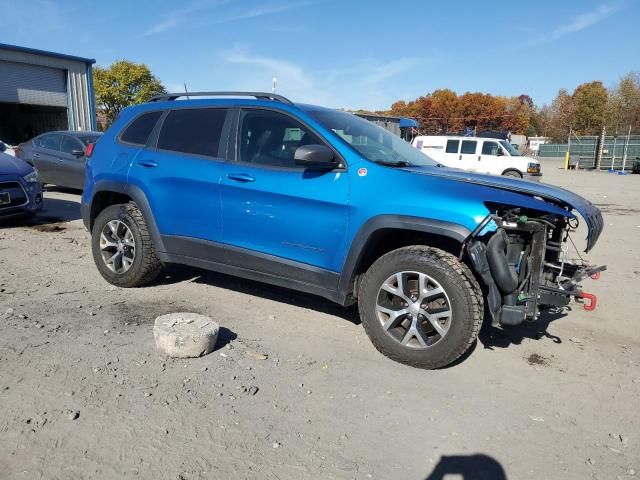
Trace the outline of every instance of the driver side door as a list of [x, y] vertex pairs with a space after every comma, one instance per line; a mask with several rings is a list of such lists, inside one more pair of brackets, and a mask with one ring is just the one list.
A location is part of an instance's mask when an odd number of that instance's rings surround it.
[[330, 170], [315, 170], [296, 165], [293, 154], [298, 146], [318, 144], [330, 146], [309, 127], [290, 114], [269, 109], [243, 108], [238, 111], [235, 130], [235, 151], [230, 154], [232, 161], [226, 164], [221, 183], [221, 192], [224, 242], [228, 249], [227, 256], [230, 263], [247, 269], [281, 273], [300, 281], [310, 281], [309, 265], [337, 272], [343, 259], [339, 257], [340, 247], [345, 240], [348, 216], [349, 178], [345, 168]]

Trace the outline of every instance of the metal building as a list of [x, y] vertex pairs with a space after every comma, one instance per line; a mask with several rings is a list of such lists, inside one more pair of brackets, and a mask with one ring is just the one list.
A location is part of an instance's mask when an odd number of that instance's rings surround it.
[[96, 60], [57, 53], [10, 45], [0, 44], [0, 139], [11, 144], [16, 144], [47, 131], [58, 130], [95, 130], [95, 106], [92, 67]]
[[419, 126], [418, 122], [414, 119], [384, 115], [369, 113], [353, 112], [358, 116], [378, 125], [409, 142], [411, 142], [413, 138], [417, 133]]

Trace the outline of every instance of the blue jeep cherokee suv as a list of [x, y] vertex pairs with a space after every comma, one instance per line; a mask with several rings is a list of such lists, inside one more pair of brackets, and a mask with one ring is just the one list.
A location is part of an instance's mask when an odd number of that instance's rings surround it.
[[323, 296], [345, 306], [356, 301], [366, 333], [381, 352], [394, 360], [426, 369], [447, 365], [462, 355], [476, 339], [485, 313], [495, 325], [514, 325], [537, 318], [543, 307], [565, 307], [573, 296], [591, 300], [584, 307], [595, 306], [595, 297], [583, 292], [578, 282], [606, 268], [569, 261], [564, 246], [569, 234], [577, 228], [579, 212], [588, 226], [587, 251], [593, 247], [604, 225], [598, 208], [567, 190], [523, 180], [476, 174], [442, 167], [397, 136], [349, 113], [294, 102], [272, 93], [203, 92], [156, 97], [151, 102], [125, 109], [96, 145], [87, 165], [82, 204], [83, 221], [92, 235], [92, 251], [97, 268], [107, 281], [121, 287], [136, 287], [152, 281], [165, 263], [185, 264], [253, 279]]

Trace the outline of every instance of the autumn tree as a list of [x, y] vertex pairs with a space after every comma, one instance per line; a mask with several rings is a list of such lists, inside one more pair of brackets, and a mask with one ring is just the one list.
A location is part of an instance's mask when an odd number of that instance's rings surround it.
[[627, 131], [628, 127], [631, 126], [632, 133], [640, 133], [640, 72], [632, 72], [621, 78], [619, 82], [610, 92], [605, 114], [607, 130], [608, 134], [615, 134]]
[[572, 98], [573, 109], [571, 119], [571, 126], [577, 135], [596, 135], [600, 134], [605, 118], [605, 111], [607, 103], [608, 93], [601, 81], [594, 81], [579, 85], [574, 91]]
[[121, 110], [128, 106], [145, 102], [157, 94], [166, 93], [165, 89], [159, 80], [152, 73], [148, 66], [124, 60], [120, 60], [106, 68], [98, 67], [94, 68], [94, 81], [97, 105], [103, 110], [109, 125], [113, 122]]

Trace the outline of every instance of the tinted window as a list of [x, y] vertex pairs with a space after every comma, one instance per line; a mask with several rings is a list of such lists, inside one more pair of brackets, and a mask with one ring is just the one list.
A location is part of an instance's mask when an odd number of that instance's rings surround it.
[[243, 162], [284, 167], [296, 167], [294, 156], [295, 150], [300, 146], [323, 143], [318, 137], [297, 121], [288, 116], [275, 112], [254, 110], [256, 111], [246, 110], [242, 112], [242, 121], [239, 142], [239, 160]]
[[446, 149], [446, 153], [458, 153], [459, 141], [460, 140], [448, 140], [447, 142]]
[[171, 111], [164, 121], [158, 141], [158, 148], [178, 152], [202, 155], [213, 157], [218, 157], [218, 151], [222, 129], [228, 109], [214, 108], [216, 109], [182, 109]]
[[83, 150], [82, 145], [74, 138], [66, 135], [62, 137], [61, 147], [60, 150], [65, 153], [70, 154], [75, 150]]
[[135, 119], [126, 129], [120, 137], [121, 141], [138, 145], [145, 145], [149, 136], [156, 124], [162, 114], [161, 110], [144, 114]]
[[483, 155], [497, 155], [500, 148], [497, 142], [491, 142], [485, 141], [483, 145], [482, 152]]
[[51, 134], [40, 137], [38, 144], [39, 147], [48, 149], [53, 150], [59, 150], [60, 144], [60, 135]]
[[476, 147], [477, 141], [473, 141], [466, 140], [462, 141], [461, 149], [460, 153], [463, 154], [474, 154], [476, 151]]

